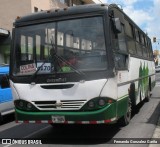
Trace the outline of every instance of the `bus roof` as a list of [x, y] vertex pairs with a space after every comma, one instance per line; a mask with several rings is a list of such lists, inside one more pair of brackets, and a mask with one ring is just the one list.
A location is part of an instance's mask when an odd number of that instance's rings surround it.
[[95, 14], [99, 12], [107, 11], [109, 7], [119, 9], [132, 23], [133, 24], [143, 32], [139, 27], [127, 14], [123, 12], [124, 11], [117, 6], [119, 5], [113, 4], [89, 4], [87, 5], [81, 5], [70, 7], [63, 8], [59, 9], [52, 9], [44, 11], [33, 13], [25, 16], [19, 17], [18, 16], [13, 25], [17, 27], [32, 24], [46, 22], [48, 18], [48, 22], [49, 21], [56, 19], [56, 20], [60, 18], [58, 17], [63, 17], [64, 20], [66, 16], [73, 16], [75, 18], [77, 15], [82, 14], [82, 15], [85, 14], [88, 16], [89, 13], [91, 13], [95, 12]]
[[85, 13], [96, 12], [103, 11], [107, 10], [107, 9], [109, 5], [105, 4], [90, 4], [86, 5], [82, 5], [70, 7], [65, 8], [61, 9], [53, 9], [45, 11], [44, 11], [33, 13], [29, 15], [21, 17], [17, 17], [17, 19], [15, 21], [14, 25], [17, 26], [22, 25], [24, 23], [30, 22], [34, 21], [34, 22], [39, 20], [46, 19], [57, 18], [61, 16], [74, 15], [82, 14]]

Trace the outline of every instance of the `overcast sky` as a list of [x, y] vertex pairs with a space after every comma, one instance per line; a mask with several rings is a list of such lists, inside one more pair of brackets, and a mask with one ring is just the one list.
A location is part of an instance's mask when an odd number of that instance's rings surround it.
[[[160, 0], [95, 0], [97, 3], [101, 1], [101, 2], [106, 3], [115, 3], [121, 5], [121, 6], [126, 14], [127, 13], [128, 17], [129, 15], [133, 21], [140, 26], [141, 29], [145, 32], [147, 32], [149, 37], [153, 40], [152, 38], [155, 36], [158, 40], [160, 43]], [[153, 43], [153, 49], [157, 49], [156, 48], [160, 50], [160, 45], [157, 41], [157, 43]]]

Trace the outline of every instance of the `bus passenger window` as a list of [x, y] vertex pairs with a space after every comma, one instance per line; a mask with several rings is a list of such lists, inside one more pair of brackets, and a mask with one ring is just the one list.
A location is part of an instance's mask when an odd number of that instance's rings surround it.
[[127, 19], [125, 24], [126, 28], [125, 30], [126, 30], [127, 44], [128, 50], [130, 54], [136, 54], [136, 46], [134, 38], [134, 33], [135, 35], [133, 25], [129, 23], [128, 23]]
[[123, 69], [127, 67], [127, 55], [123, 54], [115, 54], [115, 67], [119, 69]]
[[117, 50], [125, 52], [127, 51], [126, 40], [125, 40], [124, 25], [122, 24], [121, 23], [122, 29], [121, 33], [115, 34], [113, 30], [113, 32], [112, 36], [113, 46], [114, 50]]
[[125, 39], [124, 26], [125, 25], [121, 24], [122, 26], [122, 32], [118, 34], [118, 38], [119, 48], [121, 51], [126, 51], [127, 49]]

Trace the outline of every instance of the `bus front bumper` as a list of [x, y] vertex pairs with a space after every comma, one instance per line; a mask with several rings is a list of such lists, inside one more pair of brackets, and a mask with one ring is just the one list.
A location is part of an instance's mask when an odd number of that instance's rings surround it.
[[24, 111], [17, 109], [15, 110], [16, 118], [16, 122], [19, 123], [51, 123], [70, 124], [101, 124], [112, 123], [116, 122], [117, 118], [116, 113], [116, 103], [112, 103], [114, 104], [110, 104], [110, 105], [98, 110], [83, 112], [68, 111], [54, 112], [55, 111], [49, 112], [30, 112]]

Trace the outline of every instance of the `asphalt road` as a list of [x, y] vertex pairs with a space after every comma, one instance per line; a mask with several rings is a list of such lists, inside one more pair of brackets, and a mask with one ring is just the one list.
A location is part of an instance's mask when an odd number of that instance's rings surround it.
[[[84, 147], [88, 146], [90, 147], [94, 146], [103, 147], [110, 147], [115, 146], [122, 147], [126, 146], [126, 147], [130, 146], [143, 147], [148, 147], [149, 144], [109, 144], [111, 139], [116, 140], [129, 138], [134, 140], [134, 138], [137, 139], [152, 138], [158, 119], [160, 115], [160, 91], [159, 93], [160, 85], [160, 73], [158, 73], [156, 77], [157, 81], [156, 87], [154, 88], [152, 96], [149, 102], [142, 102], [138, 107], [138, 111], [133, 114], [131, 121], [129, 125], [125, 127], [120, 127], [117, 125], [112, 125], [108, 126], [104, 125], [78, 125], [62, 126], [58, 126], [54, 127], [48, 124], [17, 124], [10, 120], [14, 119], [12, 115], [11, 118], [6, 118], [5, 122], [0, 127], [0, 138], [16, 138], [25, 140], [26, 139], [38, 139], [36, 140], [42, 139], [42, 142], [47, 140], [49, 144], [46, 144], [40, 145], [45, 147], [62, 147], [66, 146], [71, 147], [79, 147], [83, 146]], [[12, 147], [22, 146], [22, 145], [1, 145], [0, 146], [7, 147], [11, 146]], [[31, 147], [36, 145], [23, 145], [24, 146], [29, 146]]]

